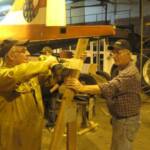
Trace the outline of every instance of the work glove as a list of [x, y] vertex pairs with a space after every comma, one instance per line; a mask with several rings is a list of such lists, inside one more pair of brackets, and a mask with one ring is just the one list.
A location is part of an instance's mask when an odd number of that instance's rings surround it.
[[51, 55], [49, 56], [48, 56], [46, 60], [44, 60], [47, 65], [48, 65], [50, 69], [54, 67], [52, 66], [56, 66], [54, 65], [59, 64], [57, 58]]

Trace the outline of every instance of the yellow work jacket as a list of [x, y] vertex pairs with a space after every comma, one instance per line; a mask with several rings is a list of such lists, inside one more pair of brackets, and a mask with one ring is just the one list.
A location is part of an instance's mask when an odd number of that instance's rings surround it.
[[29, 62], [29, 63], [18, 65], [12, 68], [0, 68], [0, 150], [41, 150], [41, 142], [43, 122], [43, 107], [40, 87], [38, 78], [38, 74], [45, 74], [48, 70], [48, 66], [43, 62]]

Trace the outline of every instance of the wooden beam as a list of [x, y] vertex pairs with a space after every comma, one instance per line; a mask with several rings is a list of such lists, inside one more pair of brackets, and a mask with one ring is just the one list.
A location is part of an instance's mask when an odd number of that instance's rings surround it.
[[73, 26], [69, 25], [65, 27], [67, 28], [57, 27], [47, 27], [44, 25], [15, 25], [7, 26], [4, 25], [0, 26], [0, 40], [3, 40], [9, 38], [19, 40], [50, 40], [76, 38], [88, 37], [97, 36], [106, 36], [113, 35], [115, 34], [115, 30], [113, 26], [109, 25], [91, 25]]

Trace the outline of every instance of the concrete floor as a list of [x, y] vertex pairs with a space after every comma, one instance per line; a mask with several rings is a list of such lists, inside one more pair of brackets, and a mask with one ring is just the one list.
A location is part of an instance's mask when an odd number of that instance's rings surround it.
[[[86, 134], [78, 136], [78, 146], [77, 144], [78, 150], [110, 150], [111, 138], [112, 131], [111, 133], [110, 117], [107, 113], [107, 109], [105, 104], [104, 101], [99, 100], [101, 101], [96, 101], [96, 114], [94, 118], [94, 121], [98, 123], [100, 125], [94, 130], [86, 133]], [[142, 105], [141, 114], [141, 127], [134, 143], [134, 150], [150, 150], [149, 143], [150, 145], [150, 97], [149, 100], [145, 102], [143, 101]], [[44, 127], [43, 131], [42, 150], [48, 150], [49, 145], [51, 138], [51, 131], [45, 128]], [[64, 137], [61, 149], [59, 150], [66, 150], [65, 145], [65, 137]]]

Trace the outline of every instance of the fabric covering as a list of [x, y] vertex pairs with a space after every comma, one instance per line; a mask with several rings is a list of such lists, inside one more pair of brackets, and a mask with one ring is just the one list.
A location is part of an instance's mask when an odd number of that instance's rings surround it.
[[30, 63], [18, 65], [12, 68], [1, 68], [0, 71], [0, 150], [41, 150], [41, 142], [43, 122], [43, 107], [41, 93], [39, 84], [38, 73], [43, 74], [47, 73], [49, 67], [42, 62], [28, 62]]

